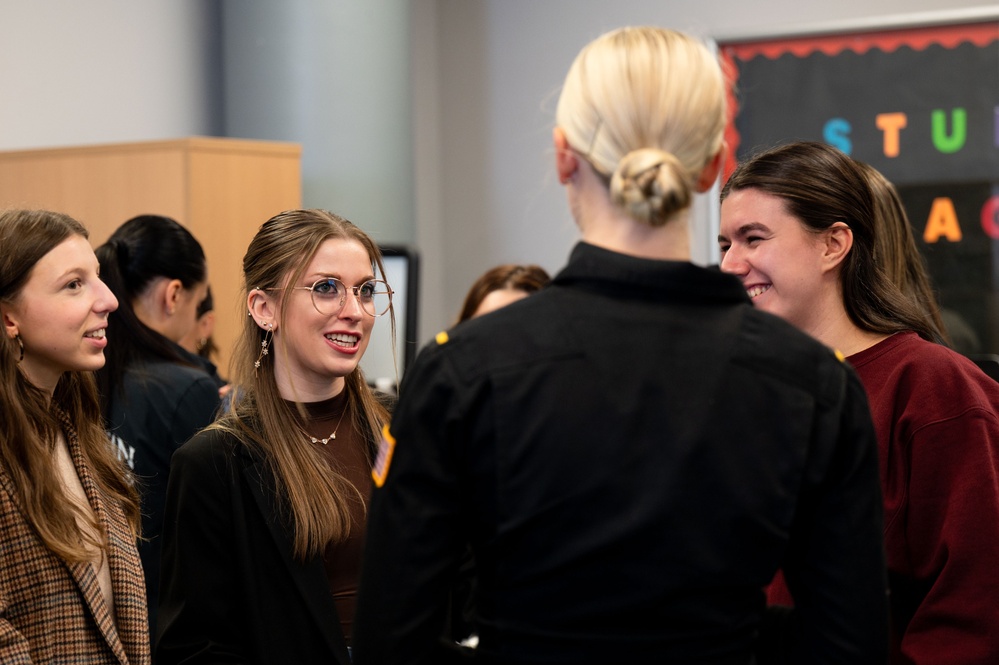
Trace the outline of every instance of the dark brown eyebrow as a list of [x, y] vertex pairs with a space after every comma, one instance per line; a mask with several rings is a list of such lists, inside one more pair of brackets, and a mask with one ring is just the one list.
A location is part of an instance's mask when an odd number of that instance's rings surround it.
[[[736, 237], [743, 237], [753, 232], [769, 232], [769, 228], [764, 224], [760, 222], [749, 222], [738, 227], [733, 235]], [[719, 234], [718, 239], [720, 241], [728, 240], [728, 238]]]
[[[327, 274], [329, 273], [316, 273], [310, 285], [321, 279], [335, 278], [346, 284], [339, 273]], [[353, 286], [359, 286], [369, 281], [377, 279], [377, 277], [372, 274], [367, 277], [362, 278], [361, 281]], [[309, 277], [305, 278], [309, 280]]]

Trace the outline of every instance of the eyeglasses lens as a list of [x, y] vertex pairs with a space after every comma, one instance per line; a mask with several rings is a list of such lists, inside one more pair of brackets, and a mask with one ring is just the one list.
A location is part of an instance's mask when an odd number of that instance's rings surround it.
[[[311, 289], [313, 301], [316, 308], [320, 313], [331, 316], [339, 313], [346, 301], [347, 287], [336, 278], [328, 278], [317, 281]], [[372, 316], [380, 316], [387, 312], [391, 305], [391, 292], [386, 282], [379, 280], [371, 280], [359, 286], [350, 289], [365, 312]]]

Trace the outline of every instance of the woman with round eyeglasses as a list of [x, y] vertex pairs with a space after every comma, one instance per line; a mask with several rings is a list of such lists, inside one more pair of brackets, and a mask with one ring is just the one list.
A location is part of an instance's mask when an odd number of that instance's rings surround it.
[[349, 663], [349, 644], [376, 441], [389, 418], [388, 408], [367, 385], [359, 365], [378, 317], [387, 314], [394, 333], [391, 287], [385, 282], [380, 252], [371, 238], [349, 221], [323, 210], [292, 210], [266, 221], [252, 240], [242, 262], [248, 315], [234, 354], [231, 373], [235, 387], [228, 414], [180, 448], [173, 457], [164, 531], [164, 563], [156, 653], [157, 663], [237, 661], [247, 663]]

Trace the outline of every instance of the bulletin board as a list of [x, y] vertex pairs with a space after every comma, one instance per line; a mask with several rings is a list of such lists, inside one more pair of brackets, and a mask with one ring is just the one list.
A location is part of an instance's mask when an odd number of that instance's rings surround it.
[[930, 24], [844, 30], [751, 39], [719, 39], [721, 59], [732, 82], [729, 113], [727, 175], [740, 161], [760, 150], [796, 140], [823, 141], [880, 170], [899, 190], [951, 331], [967, 353], [999, 353], [999, 12], [969, 20], [936, 20]]

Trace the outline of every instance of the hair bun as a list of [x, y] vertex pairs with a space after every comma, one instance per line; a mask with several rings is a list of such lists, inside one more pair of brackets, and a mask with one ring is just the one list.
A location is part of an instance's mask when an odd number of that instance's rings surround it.
[[662, 226], [676, 213], [689, 207], [692, 201], [692, 187], [678, 159], [670, 153], [656, 148], [644, 148], [632, 151], [622, 158], [611, 179], [610, 190], [612, 201], [623, 209], [633, 218], [654, 227]]

